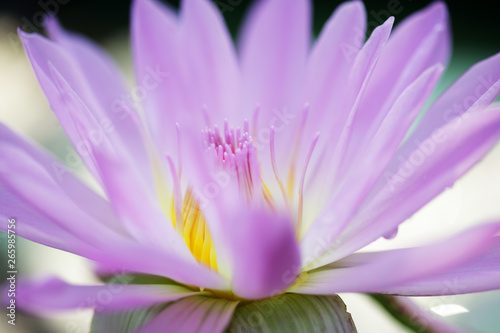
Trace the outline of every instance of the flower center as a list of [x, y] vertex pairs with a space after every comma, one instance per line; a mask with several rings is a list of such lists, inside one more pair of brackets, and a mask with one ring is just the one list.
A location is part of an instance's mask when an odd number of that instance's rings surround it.
[[202, 131], [202, 136], [207, 148], [207, 153], [211, 155], [217, 170], [225, 173], [230, 179], [230, 181], [237, 181], [240, 192], [245, 195], [247, 199], [251, 199], [257, 190], [260, 184], [260, 174], [256, 150], [251, 136], [249, 133], [249, 126], [247, 121], [245, 121], [243, 129], [237, 128], [230, 128], [226, 120], [224, 124], [224, 129], [222, 134], [217, 125], [212, 128], [207, 128]]
[[[206, 145], [206, 153], [211, 156], [210, 160], [214, 163], [214, 167], [217, 172], [223, 172], [228, 181], [237, 184], [240, 191], [249, 201], [260, 188], [260, 175], [256, 152], [249, 130], [248, 122], [244, 123], [243, 129], [237, 128], [230, 128], [226, 120], [222, 133], [216, 124], [215, 127], [202, 129], [202, 139]], [[169, 213], [175, 227], [182, 236], [193, 256], [200, 262], [217, 271], [217, 263], [215, 249], [210, 232], [197, 200], [189, 188], [182, 199], [178, 172], [171, 158], [167, 156], [174, 184], [174, 193], [171, 207]], [[180, 137], [180, 130], [177, 131]]]
[[[200, 262], [208, 266], [216, 271], [217, 267], [216, 255], [215, 250], [209, 230], [204, 217], [200, 209], [198, 204], [190, 191], [188, 190], [184, 198], [182, 213], [182, 218], [181, 233], [188, 247], [195, 258]], [[174, 226], [178, 222], [174, 221]]]
[[[206, 146], [205, 152], [210, 156], [209, 160], [213, 163], [212, 167], [224, 180], [224, 184], [237, 185], [240, 194], [249, 201], [264, 199], [268, 206], [275, 210], [276, 204], [268, 188], [262, 179], [257, 154], [257, 150], [250, 132], [248, 120], [244, 122], [243, 128], [232, 128], [226, 120], [222, 130], [216, 125], [212, 127], [207, 127], [201, 131], [203, 141]], [[193, 256], [200, 262], [217, 271], [218, 267], [215, 249], [210, 232], [197, 199], [190, 189], [186, 190], [183, 198], [180, 184], [181, 164], [176, 169], [171, 157], [167, 156], [173, 181], [173, 192], [172, 205], [167, 210], [175, 227], [186, 243]], [[291, 176], [286, 189], [278, 174], [274, 142], [275, 130], [271, 127], [270, 136], [270, 155], [275, 178], [283, 195], [283, 199], [288, 210], [292, 210], [295, 167], [297, 156], [293, 153], [290, 171]], [[305, 157], [305, 162], [298, 188], [298, 198], [295, 229], [299, 238], [302, 219], [304, 178], [310, 158], [318, 139], [317, 134], [312, 142], [308, 153]], [[180, 142], [180, 128], [178, 127], [178, 141]]]

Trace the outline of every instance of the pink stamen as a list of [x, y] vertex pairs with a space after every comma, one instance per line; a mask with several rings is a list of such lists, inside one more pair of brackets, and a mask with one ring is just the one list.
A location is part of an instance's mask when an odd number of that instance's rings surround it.
[[249, 197], [253, 196], [256, 180], [260, 180], [260, 175], [256, 158], [256, 153], [252, 138], [248, 132], [249, 126], [248, 121], [244, 125], [244, 129], [230, 127], [225, 119], [222, 134], [216, 124], [211, 128], [207, 128], [201, 132], [209, 154], [212, 155], [217, 168], [227, 170], [237, 178], [239, 189]]

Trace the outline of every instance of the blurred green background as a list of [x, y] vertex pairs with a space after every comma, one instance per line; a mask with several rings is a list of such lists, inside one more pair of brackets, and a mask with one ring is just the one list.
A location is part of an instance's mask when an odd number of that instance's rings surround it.
[[[62, 22], [69, 28], [77, 30], [96, 39], [101, 39], [109, 34], [127, 27], [129, 22], [129, 10], [131, 1], [125, 0], [58, 0], [57, 14]], [[452, 20], [456, 44], [471, 43], [483, 47], [486, 51], [497, 52], [500, 44], [499, 23], [499, 2], [495, 0], [485, 0], [467, 1], [447, 0]], [[428, 0], [364, 0], [368, 15], [368, 21], [375, 21], [380, 24], [380, 18], [384, 19], [387, 11], [395, 16], [397, 22], [415, 11], [434, 1]], [[19, 20], [23, 17], [27, 17], [31, 21], [36, 21], [36, 14], [44, 9], [42, 4], [46, 4], [47, 9], [56, 0], [2, 0], [0, 10], [10, 13], [14, 18]], [[224, 13], [225, 18], [232, 32], [235, 33], [247, 9], [255, 1], [249, 0], [212, 0]], [[314, 31], [317, 33], [334, 9], [343, 1], [335, 0], [313, 0], [314, 8]], [[163, 0], [175, 7], [179, 7], [179, 0]]]

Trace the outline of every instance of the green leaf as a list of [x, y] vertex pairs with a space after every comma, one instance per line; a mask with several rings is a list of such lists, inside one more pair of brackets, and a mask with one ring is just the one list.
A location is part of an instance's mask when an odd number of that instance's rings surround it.
[[[159, 305], [147, 308], [141, 308], [125, 312], [107, 313], [95, 313], [92, 320], [90, 333], [116, 332], [125, 333], [133, 333], [151, 319], [168, 306], [174, 302]], [[119, 275], [100, 276], [101, 280], [106, 283], [127, 284], [138, 284], [175, 285], [182, 286], [174, 281], [165, 277], [152, 275], [134, 274], [121, 274]]]
[[[346, 310], [346, 306], [338, 295], [328, 296], [319, 296], [295, 294], [291, 293], [277, 296], [266, 300], [251, 302], [240, 302], [225, 333], [242, 333], [249, 332], [256, 333], [261, 332], [312, 333], [316, 332], [343, 333], [353, 333], [357, 332], [350, 315]], [[96, 313], [93, 319], [90, 333], [96, 333], [111, 332], [132, 333], [142, 326], [167, 307], [176, 303], [172, 302], [167, 304], [125, 312], [113, 313]]]
[[455, 332], [461, 332], [461, 331], [433, 316], [416, 304], [408, 297], [396, 296], [380, 294], [369, 294], [370, 297], [377, 302], [396, 320], [401, 324], [416, 332], [421, 333]]
[[168, 285], [177, 285], [182, 286], [175, 281], [165, 277], [153, 275], [141, 274], [121, 274], [119, 275], [108, 275], [100, 276], [101, 280], [106, 283], [127, 284], [154, 284], [159, 285], [163, 284]]
[[165, 308], [165, 304], [162, 305], [146, 308], [137, 309], [132, 311], [112, 313], [94, 314], [90, 331], [92, 333], [114, 332], [127, 333], [133, 333]]
[[346, 307], [341, 298], [337, 295], [329, 296], [321, 296], [294, 294], [284, 294], [270, 299], [242, 304], [236, 310], [232, 320], [226, 332], [230, 333], [259, 332], [265, 333], [270, 332], [274, 333], [281, 332], [293, 333], [314, 332], [348, 333], [357, 332], [350, 314], [346, 311]]

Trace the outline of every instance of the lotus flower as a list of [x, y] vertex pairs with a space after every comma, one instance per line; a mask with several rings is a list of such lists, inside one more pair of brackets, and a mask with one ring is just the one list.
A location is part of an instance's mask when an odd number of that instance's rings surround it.
[[[208, 0], [183, 0], [179, 14], [152, 0], [135, 0], [132, 12], [132, 41], [136, 84], [129, 93], [116, 67], [104, 52], [84, 38], [64, 31], [52, 17], [45, 22], [50, 39], [20, 31], [25, 50], [47, 99], [76, 150], [104, 192], [105, 198], [89, 189], [64, 165], [4, 127], [1, 131], [1, 155], [2, 217], [15, 217], [19, 236], [96, 261], [99, 275], [129, 274], [127, 284], [116, 280], [98, 286], [77, 286], [55, 279], [40, 282], [20, 281], [16, 302], [29, 311], [96, 307], [96, 315], [150, 309], [134, 328], [139, 332], [219, 332], [234, 327], [237, 317], [263, 301], [289, 297], [273, 315], [282, 319], [282, 331], [300, 331], [299, 319], [335, 324], [336, 298], [318, 297], [345, 292], [382, 293], [407, 296], [470, 293], [500, 288], [500, 222], [481, 224], [433, 245], [380, 252], [355, 252], [381, 237], [395, 237], [399, 225], [473, 167], [493, 147], [500, 135], [500, 105], [491, 104], [500, 91], [500, 54], [474, 65], [429, 107], [416, 126], [412, 126], [444, 70], [451, 49], [446, 6], [439, 1], [403, 21], [392, 33], [393, 17], [375, 29], [365, 41], [366, 15], [361, 1], [344, 2], [332, 15], [311, 48], [309, 1], [262, 0], [255, 6], [243, 28], [236, 51], [218, 9]], [[127, 330], [113, 327], [98, 332], [122, 332]]]

